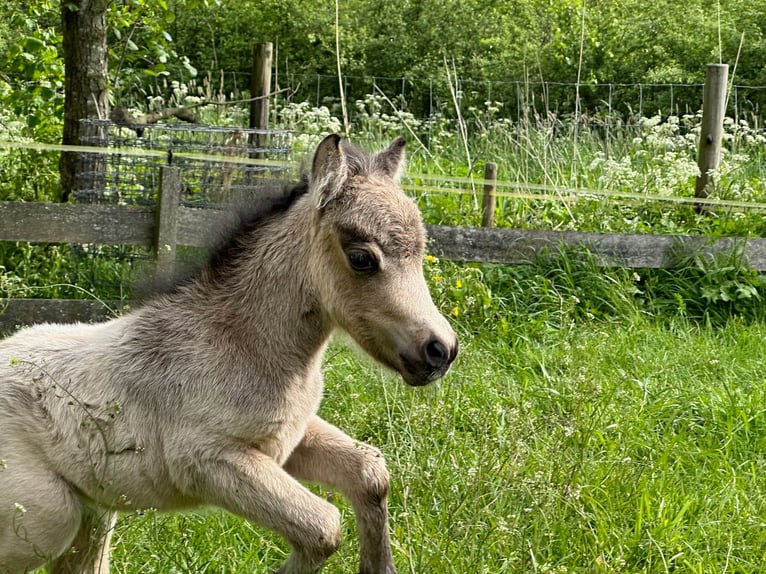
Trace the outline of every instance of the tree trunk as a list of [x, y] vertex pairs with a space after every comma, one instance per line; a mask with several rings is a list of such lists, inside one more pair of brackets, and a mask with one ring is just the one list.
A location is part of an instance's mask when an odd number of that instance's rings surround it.
[[[61, 9], [65, 74], [65, 99], [63, 145], [100, 145], [105, 139], [106, 127], [82, 124], [82, 119], [109, 119], [108, 87], [108, 63], [106, 14], [110, 0], [61, 0]], [[61, 155], [59, 166], [64, 202], [72, 196], [79, 200], [96, 201], [102, 198], [105, 185], [106, 162], [104, 155], [64, 151]]]

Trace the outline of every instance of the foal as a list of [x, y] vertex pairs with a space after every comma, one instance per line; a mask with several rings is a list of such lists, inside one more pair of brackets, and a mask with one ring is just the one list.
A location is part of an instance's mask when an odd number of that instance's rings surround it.
[[357, 518], [361, 552], [360, 573], [394, 574], [387, 521], [388, 474], [379, 450], [357, 442], [316, 415], [322, 395], [321, 361], [333, 329], [343, 329], [371, 356], [399, 373], [409, 385], [424, 385], [444, 375], [458, 352], [456, 335], [432, 303], [421, 269], [426, 236], [415, 205], [398, 186], [404, 162], [404, 140], [400, 138], [380, 153], [367, 155], [333, 135], [319, 143], [307, 179], [293, 190], [285, 204], [258, 218], [246, 219], [197, 276], [122, 317], [101, 324], [45, 325], [27, 328], [0, 343], [0, 574], [17, 574], [45, 565], [53, 572], [107, 574], [109, 561], [109, 541], [116, 512], [150, 508], [173, 510], [213, 504], [277, 532], [289, 542], [293, 551], [278, 572], [285, 574], [316, 573], [340, 543], [340, 522], [337, 507], [312, 494], [298, 480], [314, 481], [341, 490], [349, 500]]

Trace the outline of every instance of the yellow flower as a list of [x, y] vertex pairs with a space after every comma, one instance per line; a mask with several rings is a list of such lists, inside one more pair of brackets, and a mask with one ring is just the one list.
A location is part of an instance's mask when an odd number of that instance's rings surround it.
[[431, 255], [427, 255], [425, 258], [426, 261], [430, 263], [434, 263], [438, 262], [437, 258]]
[[437, 276], [433, 276], [433, 281], [438, 282], [442, 281], [443, 277], [438, 275]]
[[452, 310], [452, 312], [455, 317], [459, 316], [459, 309], [456, 305]]
[[463, 284], [461, 280], [457, 279], [455, 283], [456, 288], [462, 288]]

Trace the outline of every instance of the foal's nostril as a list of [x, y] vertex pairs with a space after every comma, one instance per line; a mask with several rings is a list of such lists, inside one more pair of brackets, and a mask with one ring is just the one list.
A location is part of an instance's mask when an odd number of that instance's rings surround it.
[[432, 339], [425, 345], [425, 357], [428, 364], [434, 368], [440, 368], [449, 362], [450, 358], [449, 352], [444, 344], [439, 339]]

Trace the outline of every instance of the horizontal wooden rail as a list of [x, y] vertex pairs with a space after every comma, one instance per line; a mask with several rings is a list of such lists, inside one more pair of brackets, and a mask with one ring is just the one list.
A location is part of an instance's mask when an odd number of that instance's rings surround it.
[[[48, 243], [93, 243], [153, 247], [155, 242], [156, 212], [155, 207], [144, 207], [74, 204], [55, 204], [0, 202], [0, 241], [14, 241]], [[220, 210], [179, 207], [177, 213], [177, 242], [181, 245], [202, 247], [214, 231], [221, 215]]]
[[562, 248], [583, 247], [592, 253], [599, 264], [606, 266], [637, 268], [670, 268], [678, 265], [683, 259], [697, 254], [711, 256], [730, 253], [734, 250], [741, 252], [744, 262], [760, 271], [766, 270], [766, 239], [737, 237], [714, 239], [702, 236], [620, 234], [491, 228], [427, 226], [431, 249], [434, 254], [454, 261], [515, 264], [529, 263], [545, 252], [554, 252]]
[[[529, 263], [544, 251], [577, 246], [587, 247], [604, 265], [640, 268], [669, 268], [678, 263], [679, 258], [697, 253], [704, 254], [726, 253], [740, 245], [749, 265], [758, 270], [766, 271], [766, 238], [728, 238], [712, 239], [704, 236], [613, 234], [582, 232], [527, 230], [503, 228], [453, 227], [428, 225], [429, 249], [436, 255], [459, 262], [486, 262], [510, 264]], [[91, 243], [153, 246], [157, 221], [154, 207], [143, 207], [0, 202], [0, 241], [15, 241], [49, 243]], [[177, 211], [177, 241], [179, 245], [205, 247], [225, 216], [221, 210], [179, 207]]]
[[[440, 257], [460, 262], [477, 262], [511, 264], [529, 263], [546, 251], [554, 252], [560, 249], [581, 246], [587, 248], [601, 265], [637, 268], [665, 268], [677, 265], [682, 258], [697, 254], [711, 255], [729, 253], [734, 249], [741, 250], [743, 260], [756, 269], [766, 272], [766, 238], [724, 238], [715, 240], [705, 237], [657, 235], [615, 234], [487, 228], [432, 226], [427, 226], [430, 253]], [[144, 207], [0, 202], [0, 241], [14, 241], [52, 243], [91, 243], [135, 245], [158, 248], [155, 243], [162, 240], [157, 228], [164, 222], [156, 207]], [[0, 300], [0, 333], [5, 333], [20, 325], [43, 321], [96, 320], [114, 315], [114, 306], [93, 301], [63, 300]], [[175, 245], [203, 247], [214, 234], [225, 214], [222, 210], [181, 207], [172, 210], [175, 228]]]

